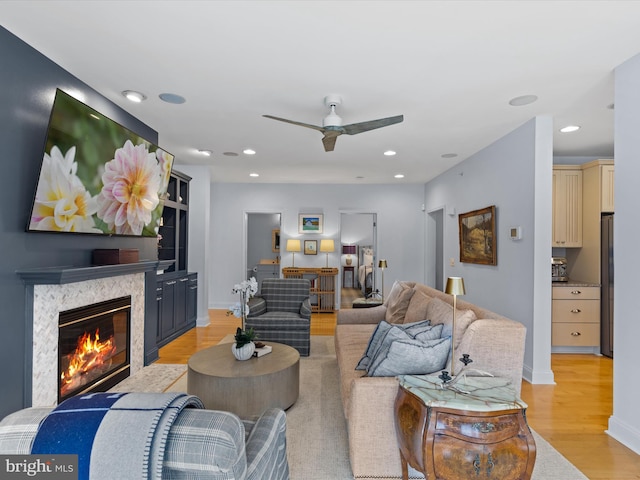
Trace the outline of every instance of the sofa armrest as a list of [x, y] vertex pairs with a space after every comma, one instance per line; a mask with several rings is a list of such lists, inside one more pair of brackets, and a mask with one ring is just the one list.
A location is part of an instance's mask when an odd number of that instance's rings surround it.
[[307, 297], [302, 303], [299, 314], [303, 318], [310, 320], [312, 311], [311, 302], [309, 297]]
[[456, 349], [456, 357], [460, 357], [464, 353], [468, 353], [474, 362], [469, 365], [469, 369], [476, 369], [488, 372], [496, 376], [510, 379], [517, 395], [520, 395], [522, 380], [525, 346], [526, 328], [523, 324], [506, 318], [498, 319], [479, 319], [472, 322], [465, 332], [459, 345]]
[[383, 305], [369, 308], [345, 309], [339, 309], [337, 316], [337, 324], [375, 324], [385, 319], [387, 306]]
[[261, 480], [265, 478], [265, 473], [270, 471], [270, 479], [289, 479], [289, 470], [286, 451], [286, 415], [282, 409], [272, 408], [265, 411], [255, 424], [249, 433], [246, 444], [247, 466], [247, 479]]
[[353, 380], [350, 391], [351, 397], [349, 404], [348, 421], [349, 453], [354, 478], [398, 478], [401, 474], [401, 465], [395, 429], [394, 405], [398, 390], [398, 380], [394, 377], [364, 377]]
[[261, 315], [265, 313], [267, 308], [266, 301], [263, 297], [255, 296], [250, 298], [248, 304], [249, 308], [249, 312], [248, 317], [253, 317]]

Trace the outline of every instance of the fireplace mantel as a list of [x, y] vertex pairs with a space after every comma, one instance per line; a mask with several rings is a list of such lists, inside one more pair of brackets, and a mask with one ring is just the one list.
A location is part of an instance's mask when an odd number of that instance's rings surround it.
[[163, 269], [169, 265], [162, 265], [166, 263], [170, 265], [173, 261], [166, 262], [152, 261], [143, 261], [134, 263], [112, 265], [79, 267], [73, 266], [66, 266], [29, 269], [16, 271], [17, 275], [21, 278], [25, 285], [59, 285], [96, 279], [152, 271], [158, 269]]

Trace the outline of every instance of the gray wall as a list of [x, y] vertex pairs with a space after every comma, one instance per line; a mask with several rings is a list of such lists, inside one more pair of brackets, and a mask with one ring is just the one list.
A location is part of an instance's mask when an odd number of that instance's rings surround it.
[[[464, 278], [467, 293], [465, 299], [523, 323], [527, 328], [524, 376], [538, 383], [549, 383], [554, 380], [550, 367], [551, 306], [550, 292], [551, 280], [548, 271], [548, 259], [550, 255], [551, 229], [552, 126], [549, 119], [539, 118], [530, 121], [425, 185], [425, 204], [427, 215], [432, 211], [444, 210], [444, 241], [443, 245], [444, 277], [459, 276]], [[496, 206], [496, 226], [497, 266], [460, 263], [458, 228], [458, 215], [492, 205]], [[521, 226], [523, 234], [522, 240], [514, 241], [508, 237], [511, 226]], [[546, 266], [546, 275], [541, 277], [538, 270], [540, 265]], [[431, 271], [426, 273], [429, 278], [435, 278]], [[431, 268], [435, 268], [433, 262], [427, 261]], [[454, 265], [450, 266], [450, 259], [454, 259]], [[542, 250], [544, 258], [538, 258]]]
[[26, 233], [26, 227], [41, 165], [47, 126], [56, 88], [81, 91], [85, 96], [87, 104], [151, 141], [157, 142], [157, 133], [125, 112], [0, 26], [0, 61], [2, 72], [0, 79], [0, 136], [2, 176], [0, 194], [0, 243], [4, 253], [0, 269], [0, 323], [2, 333], [0, 337], [0, 365], [4, 365], [0, 409], [0, 417], [25, 406], [26, 377], [31, 373], [26, 371], [26, 358], [31, 349], [25, 337], [25, 287], [16, 274], [16, 270], [61, 265], [90, 265], [92, 250], [96, 248], [138, 248], [142, 259], [157, 259], [156, 239], [45, 233]]
[[640, 455], [640, 411], [637, 407], [637, 400], [640, 396], [640, 385], [636, 358], [640, 336], [640, 321], [638, 317], [638, 273], [640, 269], [640, 257], [638, 253], [638, 239], [640, 235], [640, 224], [638, 220], [638, 182], [640, 178], [640, 111], [640, 54], [617, 68], [615, 72], [615, 214], [614, 233], [615, 271], [614, 328], [614, 368], [613, 413], [609, 421], [609, 433]]
[[[266, 211], [281, 212], [281, 245], [285, 246], [287, 238], [313, 239], [332, 238], [336, 247], [336, 251], [329, 255], [329, 265], [337, 268], [340, 264], [340, 213], [353, 211], [377, 213], [378, 227], [378, 257], [388, 259], [389, 267], [385, 272], [385, 290], [389, 289], [395, 279], [411, 279], [422, 280], [424, 276], [423, 235], [424, 231], [421, 207], [423, 194], [423, 185], [325, 185], [261, 184], [226, 184], [214, 183], [211, 192], [211, 282], [209, 286], [209, 308], [226, 308], [236, 300], [231, 291], [232, 286], [244, 277], [246, 269], [244, 254], [246, 243], [243, 221], [245, 212]], [[298, 217], [299, 213], [324, 213], [324, 234], [298, 235]], [[326, 265], [326, 254], [306, 255], [296, 253], [295, 261], [296, 267], [321, 267]], [[281, 267], [291, 266], [291, 253], [286, 252], [283, 247], [281, 254]]]

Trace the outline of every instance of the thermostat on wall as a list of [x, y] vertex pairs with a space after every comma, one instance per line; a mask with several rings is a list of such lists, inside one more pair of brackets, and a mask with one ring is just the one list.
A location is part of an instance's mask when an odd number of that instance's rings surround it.
[[521, 226], [512, 226], [514, 227], [510, 227], [510, 236], [511, 240], [520, 240], [522, 237], [522, 230]]

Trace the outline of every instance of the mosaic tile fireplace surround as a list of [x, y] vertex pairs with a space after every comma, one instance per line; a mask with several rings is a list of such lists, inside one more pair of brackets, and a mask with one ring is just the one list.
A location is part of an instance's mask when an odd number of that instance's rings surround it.
[[131, 296], [130, 374], [132, 375], [143, 367], [144, 363], [145, 293], [145, 271], [155, 270], [158, 262], [141, 262], [134, 264], [79, 268], [60, 268], [24, 271], [18, 272], [26, 285], [27, 334], [32, 337], [32, 351], [26, 355], [27, 371], [31, 370], [30, 378], [27, 378], [27, 388], [31, 393], [31, 406], [47, 406], [56, 404], [58, 392], [58, 320], [60, 312], [125, 296]]

